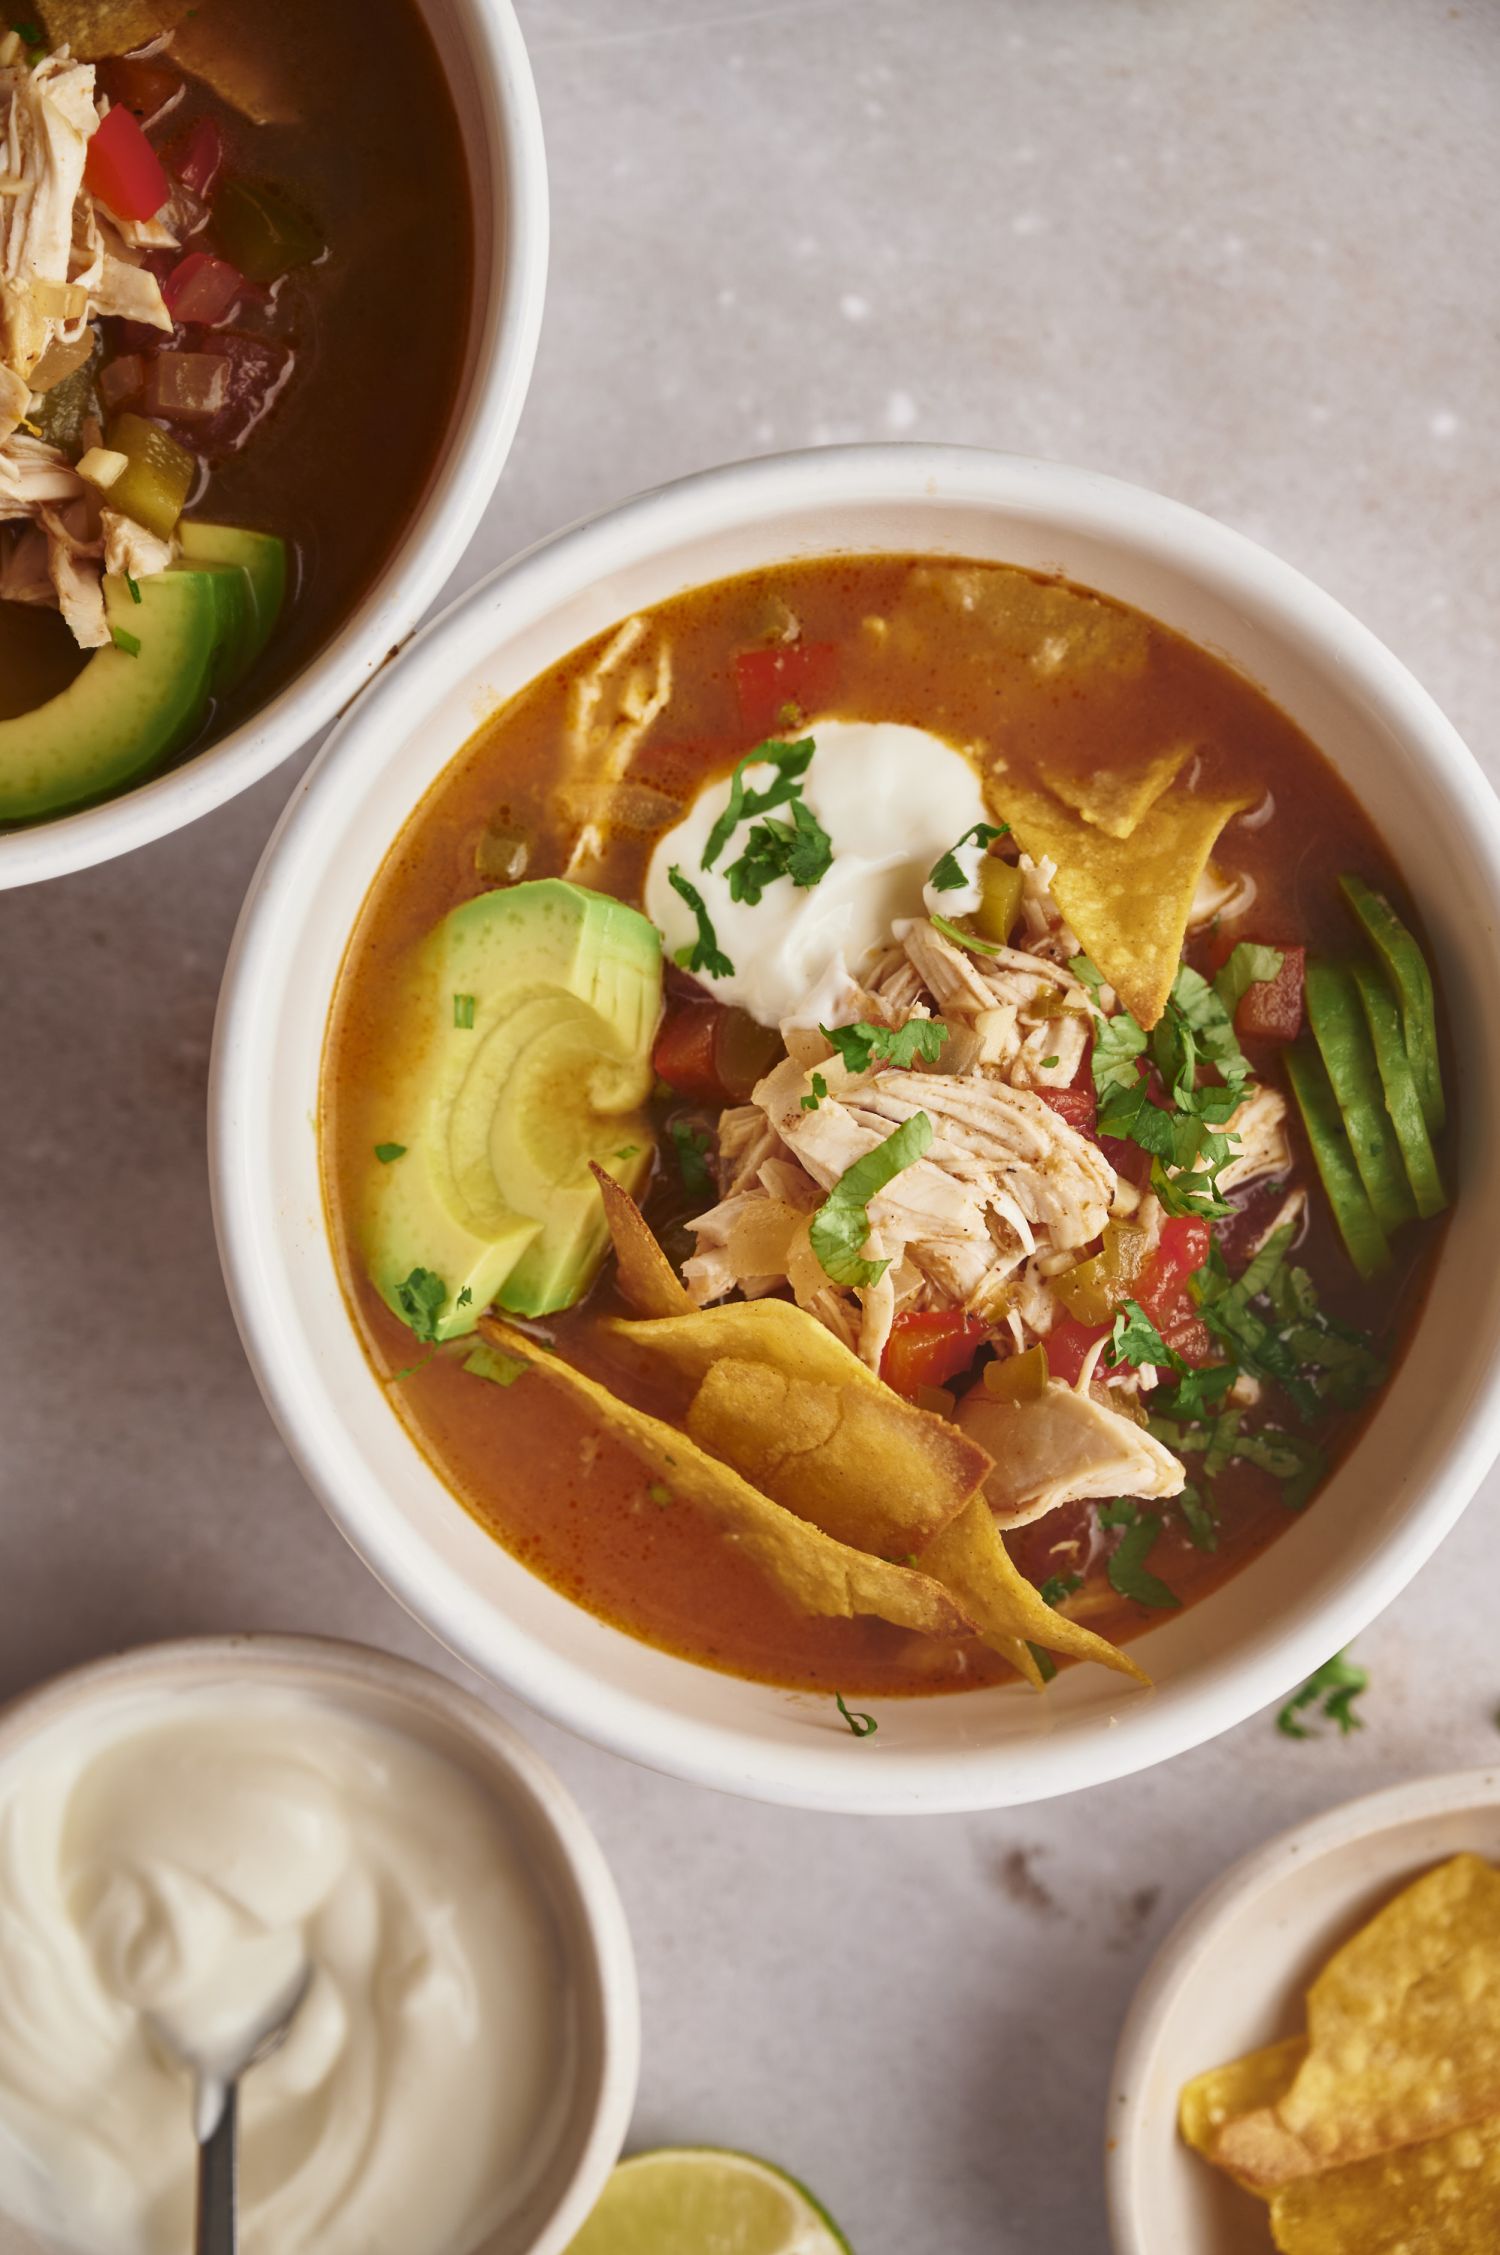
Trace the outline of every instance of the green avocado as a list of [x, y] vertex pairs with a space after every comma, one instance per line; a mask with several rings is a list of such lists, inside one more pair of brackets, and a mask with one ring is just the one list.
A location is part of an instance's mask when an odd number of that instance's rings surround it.
[[661, 935], [643, 915], [614, 899], [552, 878], [485, 892], [449, 914], [412, 952], [393, 1004], [388, 1059], [363, 1198], [362, 1243], [372, 1280], [390, 1307], [424, 1337], [441, 1340], [468, 1333], [491, 1302], [532, 1317], [567, 1308], [585, 1292], [603, 1258], [608, 1232], [589, 1162], [593, 1159], [633, 1193], [650, 1172], [654, 1140], [644, 1108], [653, 1084], [651, 1053], [661, 1000]]
[[274, 534], [184, 519], [178, 525], [178, 536], [184, 565], [240, 576], [244, 597], [235, 632], [222, 651], [216, 687], [228, 692], [238, 685], [264, 650], [286, 601], [287, 557], [285, 542]]
[[63, 691], [32, 711], [0, 722], [0, 821], [24, 821], [94, 801], [157, 766], [191, 736], [205, 711], [224, 614], [223, 596], [206, 573], [176, 568], [138, 583], [138, 602], [123, 579], [109, 577], [104, 584], [106, 619], [118, 641], [98, 651]]

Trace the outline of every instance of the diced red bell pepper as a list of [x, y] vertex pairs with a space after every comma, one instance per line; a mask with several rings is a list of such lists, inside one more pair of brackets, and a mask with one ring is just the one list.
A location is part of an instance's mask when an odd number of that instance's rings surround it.
[[773, 738], [781, 724], [784, 707], [791, 705], [811, 714], [830, 697], [838, 671], [839, 649], [832, 643], [795, 643], [759, 647], [739, 653], [734, 662], [736, 689], [744, 726], [755, 741]]
[[126, 107], [144, 125], [157, 118], [182, 91], [184, 82], [180, 74], [147, 56], [117, 56], [101, 59], [95, 66], [95, 83], [113, 105]]
[[175, 324], [197, 323], [214, 328], [226, 320], [246, 290], [245, 280], [236, 268], [207, 252], [196, 251], [179, 260], [161, 283], [162, 295]]
[[213, 119], [205, 116], [197, 119], [183, 132], [166, 145], [162, 153], [167, 167], [193, 196], [206, 200], [211, 196], [223, 165], [225, 152], [222, 131]]
[[118, 219], [142, 221], [152, 218], [169, 199], [171, 188], [161, 162], [132, 112], [123, 105], [111, 109], [88, 142], [85, 170], [86, 185]]
[[1064, 1318], [1048, 1331], [1043, 1341], [1050, 1376], [1072, 1385], [1076, 1383], [1087, 1355], [1096, 1342], [1109, 1336], [1113, 1324], [1088, 1324], [1074, 1318]]
[[1285, 1043], [1295, 1040], [1302, 1031], [1306, 949], [1301, 946], [1282, 947], [1282, 966], [1274, 978], [1250, 984], [1237, 1006], [1235, 1022], [1240, 1038]]
[[1096, 1102], [1092, 1089], [1042, 1087], [1034, 1092], [1069, 1125], [1085, 1135], [1093, 1136], [1096, 1120]]
[[927, 1311], [909, 1311], [896, 1317], [882, 1357], [880, 1375], [896, 1391], [911, 1398], [923, 1387], [938, 1387], [969, 1369], [988, 1331], [984, 1323], [959, 1309]]

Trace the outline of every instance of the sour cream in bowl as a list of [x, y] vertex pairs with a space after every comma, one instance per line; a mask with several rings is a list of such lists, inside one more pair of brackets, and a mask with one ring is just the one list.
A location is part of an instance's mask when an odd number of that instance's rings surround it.
[[188, 2082], [156, 2031], [220, 2032], [226, 2011], [249, 2023], [304, 1958], [312, 1977], [285, 2044], [246, 2078], [241, 2095], [241, 2237], [246, 2254], [550, 2255], [573, 2235], [619, 2149], [633, 2093], [637, 2044], [633, 1976], [622, 1916], [597, 1850], [555, 1779], [480, 1705], [424, 1671], [359, 1648], [283, 1639], [163, 1646], [84, 1670], [23, 1701], [0, 1725], [0, 2214], [45, 2244], [97, 2255], [171, 2255], [191, 2241], [194, 2163]]

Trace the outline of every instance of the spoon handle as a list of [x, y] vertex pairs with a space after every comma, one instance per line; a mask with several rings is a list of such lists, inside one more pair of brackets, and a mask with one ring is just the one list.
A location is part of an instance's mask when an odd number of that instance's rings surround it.
[[199, 2146], [198, 2186], [195, 2255], [237, 2255], [236, 2180], [237, 2089], [231, 2083], [224, 2095], [218, 2119], [210, 2135]]

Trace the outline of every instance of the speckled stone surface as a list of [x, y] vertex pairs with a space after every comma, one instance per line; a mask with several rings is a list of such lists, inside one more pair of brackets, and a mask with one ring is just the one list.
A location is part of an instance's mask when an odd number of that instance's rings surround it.
[[[452, 592], [547, 530], [675, 473], [769, 448], [883, 435], [974, 441], [1075, 460], [1159, 487], [1251, 532], [1319, 579], [1393, 645], [1500, 773], [1500, 427], [1493, 412], [1500, 264], [1500, 9], [1477, 0], [845, 0], [525, 0], [554, 176], [552, 292], [535, 384], [508, 474]], [[1131, 1990], [1171, 1920], [1227, 1859], [1287, 1823], [1361, 1789], [1494, 1756], [1500, 1688], [1491, 1561], [1500, 1487], [1494, 1476], [1441, 1554], [1358, 1646], [1373, 1675], [1365, 1731], [1347, 1742], [1290, 1743], [1265, 1716], [1169, 1768], [1077, 1800], [1012, 1814], [911, 1823], [821, 1819], [742, 1805], [646, 1775], [527, 1721], [592, 1817], [620, 1880], [638, 1944], [646, 2017], [638, 2138], [730, 2141], [774, 2155], [818, 2188], [862, 2255], [1099, 2255], [1106, 2242], [1099, 2157], [1109, 2056]], [[0, 1694], [123, 1641], [253, 1625], [339, 1632], [451, 1666], [347, 1552], [287, 1461], [241, 1357], [212, 1247], [202, 1113], [215, 990], [240, 895], [294, 775], [291, 767], [210, 820], [125, 862], [0, 901], [0, 1372]]]

